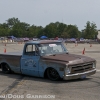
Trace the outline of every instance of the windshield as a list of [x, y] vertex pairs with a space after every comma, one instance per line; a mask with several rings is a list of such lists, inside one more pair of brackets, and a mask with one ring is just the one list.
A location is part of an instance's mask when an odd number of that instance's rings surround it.
[[49, 55], [59, 54], [66, 53], [69, 52], [67, 50], [62, 43], [52, 43], [48, 44], [41, 44], [37, 45], [39, 46], [40, 55], [42, 56]]

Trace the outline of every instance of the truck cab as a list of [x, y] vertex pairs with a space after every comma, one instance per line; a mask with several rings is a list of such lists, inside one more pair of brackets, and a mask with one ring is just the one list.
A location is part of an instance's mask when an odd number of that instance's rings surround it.
[[23, 54], [21, 58], [21, 70], [22, 74], [30, 75], [35, 76], [39, 76], [39, 71], [38, 70], [39, 68], [40, 54], [38, 46], [38, 44], [33, 42], [34, 43], [30, 42], [29, 43], [27, 42], [24, 47], [23, 52]]
[[[23, 50], [23, 54], [21, 58], [21, 70], [22, 74], [31, 75], [31, 76], [44, 77], [46, 75], [50, 77], [50, 75], [47, 75], [47, 72], [44, 72], [50, 68], [54, 70], [54, 69], [57, 70], [59, 69], [54, 66], [57, 66], [57, 62], [55, 60], [56, 64], [51, 61], [46, 61], [46, 59], [44, 57], [54, 56], [58, 54], [67, 53], [68, 53], [67, 49], [64, 46], [60, 41], [50, 41], [46, 40], [44, 41], [40, 41], [42, 42], [37, 41], [29, 42], [26, 43]], [[58, 67], [60, 66], [58, 63]], [[56, 79], [51, 79], [54, 80]], [[56, 68], [53, 68], [54, 67]], [[53, 71], [52, 72], [53, 74]], [[58, 72], [57, 73], [58, 75]]]

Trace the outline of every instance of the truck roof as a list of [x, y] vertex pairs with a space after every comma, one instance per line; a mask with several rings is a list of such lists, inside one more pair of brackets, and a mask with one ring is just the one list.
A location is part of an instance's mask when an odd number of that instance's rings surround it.
[[55, 43], [59, 42], [60, 43], [62, 41], [54, 40], [40, 40], [36, 41], [29, 41], [25, 43], [28, 44], [32, 44], [30, 43], [36, 44], [40, 44], [49, 43], [53, 43], [57, 42]]

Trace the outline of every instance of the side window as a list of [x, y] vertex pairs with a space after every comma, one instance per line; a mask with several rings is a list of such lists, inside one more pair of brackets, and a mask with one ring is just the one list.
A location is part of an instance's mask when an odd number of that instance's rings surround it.
[[33, 56], [39, 55], [38, 49], [36, 45], [29, 44], [27, 45], [26, 46], [24, 54], [27, 55], [35, 55]]
[[31, 53], [33, 50], [33, 45], [27, 45], [26, 48], [26, 53]]

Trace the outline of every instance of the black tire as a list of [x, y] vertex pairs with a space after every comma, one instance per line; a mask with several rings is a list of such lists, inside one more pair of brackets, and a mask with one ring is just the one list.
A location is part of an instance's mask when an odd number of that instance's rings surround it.
[[1, 67], [3, 73], [7, 74], [11, 73], [11, 70], [7, 64], [2, 64]]
[[48, 68], [47, 71], [47, 75], [50, 80], [56, 81], [60, 79], [60, 77], [57, 71], [53, 68]]

